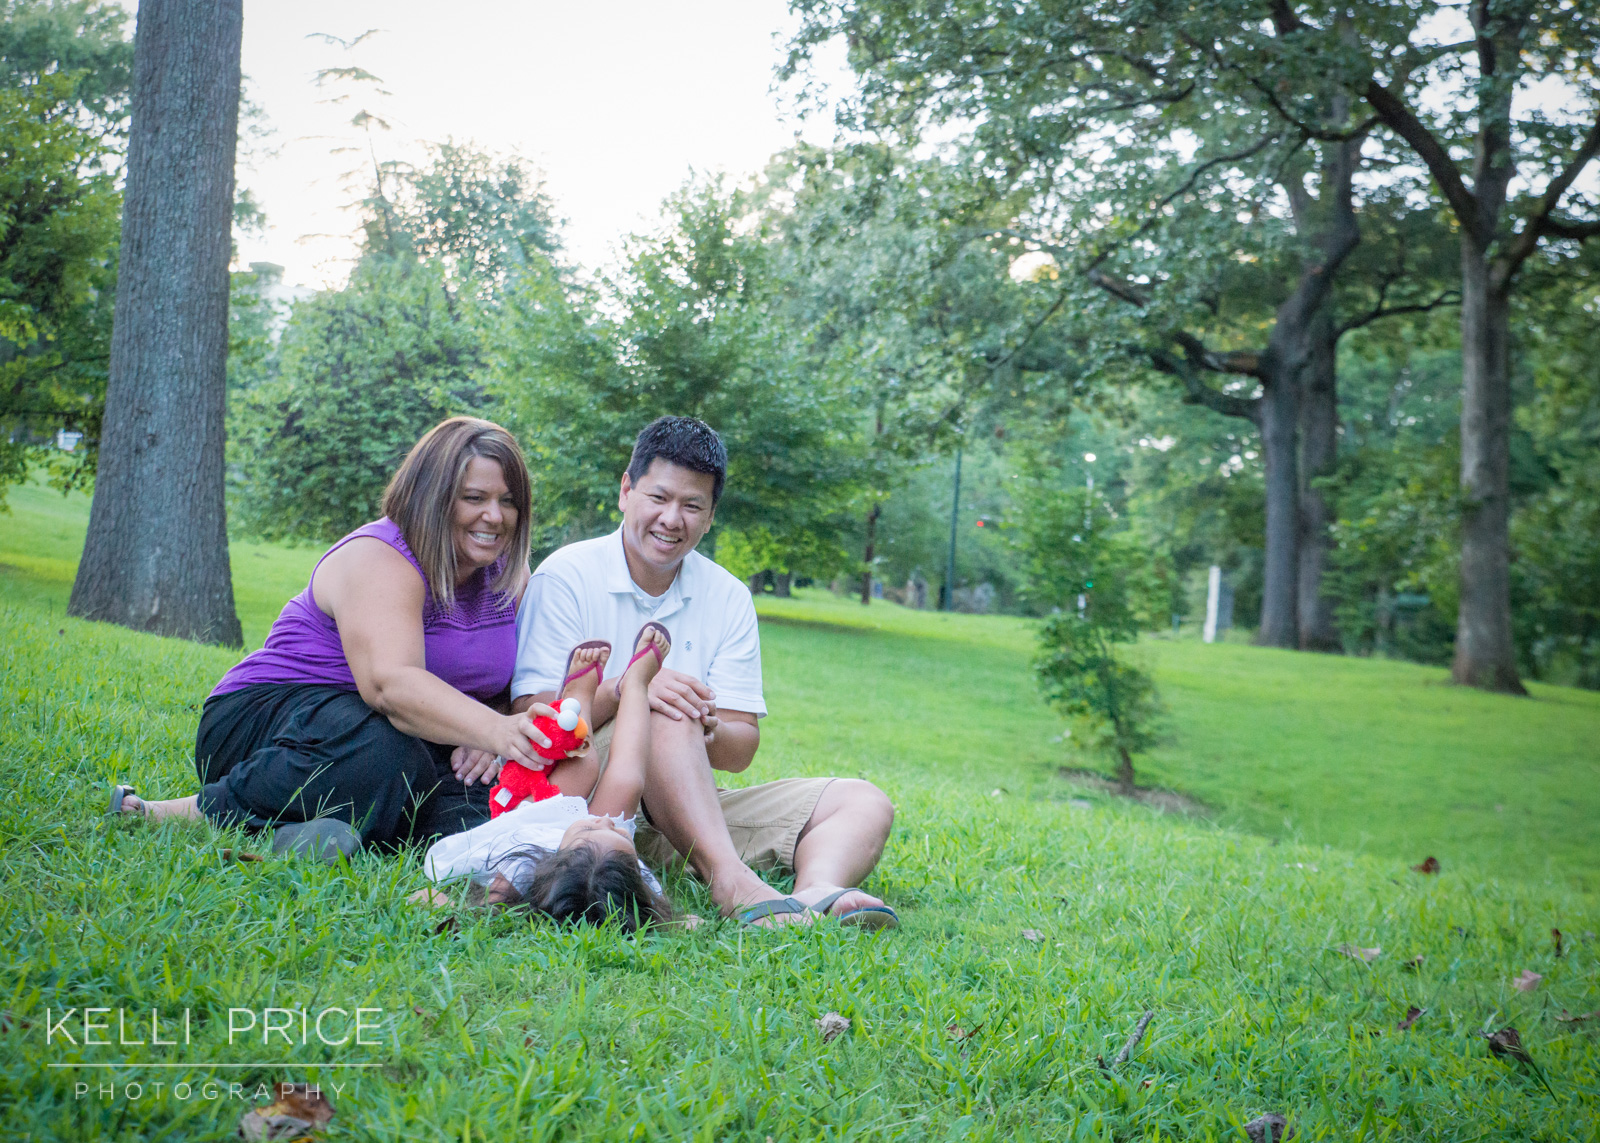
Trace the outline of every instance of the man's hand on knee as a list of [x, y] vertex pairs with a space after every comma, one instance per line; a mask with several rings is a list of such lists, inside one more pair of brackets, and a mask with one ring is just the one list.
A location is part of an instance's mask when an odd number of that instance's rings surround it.
[[707, 685], [692, 676], [671, 669], [661, 669], [650, 683], [648, 692], [650, 708], [656, 712], [677, 720], [691, 719], [702, 722], [707, 718], [716, 716], [715, 694]]

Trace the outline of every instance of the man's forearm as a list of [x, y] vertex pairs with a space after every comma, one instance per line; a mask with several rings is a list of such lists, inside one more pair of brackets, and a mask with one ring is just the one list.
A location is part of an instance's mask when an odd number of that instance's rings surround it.
[[737, 720], [723, 715], [717, 727], [714, 739], [705, 746], [712, 769], [732, 773], [742, 772], [750, 765], [759, 744], [759, 728], [754, 721]]

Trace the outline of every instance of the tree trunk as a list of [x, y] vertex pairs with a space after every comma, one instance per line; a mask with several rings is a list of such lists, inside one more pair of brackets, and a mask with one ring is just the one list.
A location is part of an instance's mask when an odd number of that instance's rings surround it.
[[1511, 407], [1509, 372], [1509, 284], [1500, 281], [1482, 243], [1464, 231], [1462, 239], [1462, 345], [1461, 480], [1463, 496], [1458, 623], [1452, 673], [1455, 682], [1501, 692], [1526, 694], [1518, 675], [1512, 629], [1509, 590], [1509, 426]]
[[792, 572], [773, 573], [774, 596], [781, 598], [791, 598]]
[[1314, 481], [1331, 474], [1336, 464], [1338, 419], [1336, 357], [1338, 336], [1329, 307], [1324, 305], [1310, 331], [1304, 389], [1300, 406], [1301, 443], [1298, 566], [1298, 600], [1300, 649], [1340, 653], [1344, 646], [1334, 620], [1332, 601], [1322, 593], [1322, 584], [1329, 548], [1329, 531], [1332, 515], [1325, 493]]
[[150, 632], [236, 646], [243, 642], [231, 586], [224, 499], [225, 376], [235, 149], [240, 86], [241, 0], [142, 0], [138, 7], [132, 111], [117, 295], [99, 468], [85, 547], [68, 612]]
[[1299, 647], [1297, 595], [1299, 522], [1298, 518], [1297, 435], [1297, 381], [1280, 366], [1279, 375], [1264, 383], [1259, 413], [1265, 475], [1265, 540], [1262, 611], [1256, 641], [1261, 646], [1292, 648]]
[[862, 574], [860, 599], [863, 605], [868, 605], [871, 600], [872, 570], [875, 554], [876, 529], [881, 510], [881, 502], [875, 502], [866, 519], [866, 537], [864, 549], [864, 569]]
[[1117, 749], [1119, 757], [1117, 772], [1117, 781], [1121, 793], [1131, 797], [1135, 791], [1135, 774], [1130, 752], [1124, 747], [1119, 745]]

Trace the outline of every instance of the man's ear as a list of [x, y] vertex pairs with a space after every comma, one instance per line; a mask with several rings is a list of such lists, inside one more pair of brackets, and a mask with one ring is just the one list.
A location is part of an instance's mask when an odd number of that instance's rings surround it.
[[632, 484], [628, 474], [625, 471], [621, 478], [618, 505], [619, 512], [625, 511], [626, 500], [632, 489]]

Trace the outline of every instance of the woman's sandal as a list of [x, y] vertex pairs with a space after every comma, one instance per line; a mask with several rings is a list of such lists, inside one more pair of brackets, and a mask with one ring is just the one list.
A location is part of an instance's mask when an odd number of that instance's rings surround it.
[[[128, 795], [137, 796], [136, 789], [131, 785], [124, 785], [120, 784], [112, 786], [109, 805], [109, 812], [104, 816], [115, 819], [120, 818], [129, 811], [124, 811], [124, 803]], [[141, 806], [136, 812], [138, 816], [147, 817], [148, 811], [141, 802]]]
[[616, 678], [616, 696], [620, 701], [623, 678], [632, 665], [647, 654], [655, 654], [660, 665], [664, 666], [664, 658], [671, 648], [672, 635], [661, 623], [650, 621], [642, 625], [632, 644], [637, 647], [644, 633], [652, 628], [659, 632], [665, 641], [666, 645], [665, 649], [661, 648], [656, 641], [652, 641], [642, 649], [635, 651], [625, 668]]
[[[893, 909], [885, 905], [871, 905], [851, 910], [834, 918], [840, 924], [875, 931], [898, 927], [898, 917]], [[845, 895], [854, 892], [861, 892], [860, 888], [850, 887], [836, 891], [808, 907], [814, 912], [823, 916], [830, 916], [828, 909]]]

